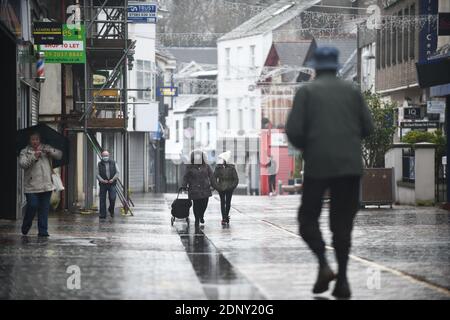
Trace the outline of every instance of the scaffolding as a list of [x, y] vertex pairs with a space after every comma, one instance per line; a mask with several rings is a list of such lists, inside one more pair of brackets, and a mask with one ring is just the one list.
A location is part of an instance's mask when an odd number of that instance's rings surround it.
[[[79, 128], [85, 134], [83, 170], [86, 176], [83, 180], [84, 198], [84, 206], [86, 210], [92, 208], [94, 201], [93, 187], [94, 180], [87, 178], [94, 169], [91, 156], [96, 154], [100, 159], [102, 148], [96, 137], [96, 132], [121, 133], [121, 143], [123, 147], [123, 182], [119, 180], [116, 186], [117, 194], [126, 214], [132, 214], [131, 207], [134, 206], [129, 194], [129, 134], [127, 130], [128, 116], [128, 96], [127, 77], [128, 65], [133, 59], [135, 42], [128, 38], [128, 23], [127, 18], [128, 0], [83, 0], [80, 8], [82, 15], [81, 19], [85, 26], [86, 34], [86, 62], [84, 66], [84, 83], [83, 92], [75, 103], [81, 112], [78, 120]], [[99, 88], [93, 88], [93, 76], [100, 73], [107, 75], [106, 79]]]

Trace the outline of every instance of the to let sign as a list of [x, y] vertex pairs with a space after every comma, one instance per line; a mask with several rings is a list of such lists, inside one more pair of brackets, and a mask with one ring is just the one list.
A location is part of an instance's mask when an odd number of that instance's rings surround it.
[[48, 44], [39, 46], [39, 50], [45, 52], [45, 59], [46, 63], [64, 63], [68, 64], [79, 63], [85, 63], [86, 59], [85, 50], [85, 26], [81, 25], [77, 27], [71, 25], [63, 24], [63, 43], [59, 45]]
[[157, 17], [157, 4], [151, 4], [139, 2], [129, 2], [128, 5], [127, 16], [128, 22], [133, 23], [156, 23]]
[[33, 35], [35, 44], [53, 44], [57, 45], [63, 43], [63, 28], [61, 23], [53, 22], [34, 22], [33, 27]]

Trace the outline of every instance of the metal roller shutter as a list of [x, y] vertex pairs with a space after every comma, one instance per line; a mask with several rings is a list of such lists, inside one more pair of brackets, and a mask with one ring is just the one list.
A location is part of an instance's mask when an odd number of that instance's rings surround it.
[[31, 102], [30, 106], [31, 124], [32, 126], [38, 124], [39, 114], [39, 93], [37, 90], [33, 89], [31, 89]]
[[130, 154], [129, 159], [130, 159], [129, 168], [129, 180], [130, 188], [132, 192], [144, 192], [144, 142], [144, 133], [140, 133], [130, 132], [130, 142], [129, 146], [130, 150]]

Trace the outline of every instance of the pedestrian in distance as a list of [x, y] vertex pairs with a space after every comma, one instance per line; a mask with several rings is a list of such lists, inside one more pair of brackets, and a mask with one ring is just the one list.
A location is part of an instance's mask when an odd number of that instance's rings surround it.
[[55, 188], [52, 181], [52, 159], [59, 160], [62, 158], [62, 152], [52, 146], [41, 143], [41, 137], [39, 133], [35, 132], [30, 134], [29, 145], [20, 151], [19, 164], [24, 171], [24, 191], [27, 203], [25, 213], [21, 230], [23, 235], [27, 235], [32, 225], [32, 222], [36, 213], [38, 214], [38, 236], [44, 237], [48, 237], [48, 217], [50, 206], [50, 201], [52, 192]]
[[268, 168], [269, 186], [269, 196], [271, 196], [274, 194], [276, 194], [276, 178], [278, 170], [278, 165], [273, 156], [271, 155], [269, 158]]
[[238, 175], [234, 165], [229, 163], [229, 160], [232, 152], [228, 151], [223, 153], [218, 156], [220, 163], [217, 164], [213, 175], [213, 186], [219, 193], [221, 205], [222, 223], [223, 226], [229, 225], [229, 214], [231, 206], [231, 201], [233, 193], [239, 182]]
[[187, 189], [189, 199], [193, 201], [193, 208], [195, 219], [195, 226], [196, 230], [199, 228], [200, 224], [204, 224], [204, 214], [208, 205], [209, 197], [212, 196], [212, 186], [213, 172], [207, 161], [207, 157], [205, 153], [200, 150], [195, 150], [191, 152], [190, 159], [190, 164], [186, 165], [186, 170], [184, 175], [182, 188]]
[[110, 159], [110, 155], [108, 151], [104, 150], [101, 154], [101, 160], [98, 164], [98, 169], [97, 180], [99, 181], [100, 191], [99, 195], [100, 207], [99, 216], [100, 220], [106, 219], [106, 198], [108, 194], [109, 204], [108, 210], [111, 217], [114, 217], [114, 212], [116, 197], [116, 188], [117, 180], [119, 177], [119, 170], [117, 164], [114, 160]]
[[[373, 132], [373, 122], [368, 108], [360, 90], [351, 84], [337, 77], [339, 51], [333, 47], [320, 47], [315, 50], [310, 66], [316, 70], [316, 76], [314, 80], [300, 87], [296, 93], [291, 111], [286, 124], [286, 132], [289, 140], [296, 147], [302, 150], [305, 162], [302, 200], [298, 215], [300, 234], [318, 259], [319, 267], [317, 279], [312, 293], [321, 293], [327, 291], [330, 282], [336, 279], [333, 295], [338, 298], [350, 298], [351, 292], [347, 277], [347, 267], [354, 219], [359, 208], [359, 196], [360, 178], [363, 172], [361, 141]], [[321, 212], [323, 196], [328, 188], [330, 192], [330, 226], [333, 244], [338, 265], [337, 277], [329, 266], [326, 258], [324, 241], [319, 228], [319, 219]]]

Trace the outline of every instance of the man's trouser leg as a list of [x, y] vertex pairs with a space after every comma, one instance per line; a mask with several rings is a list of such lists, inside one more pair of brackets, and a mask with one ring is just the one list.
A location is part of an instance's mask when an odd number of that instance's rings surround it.
[[107, 186], [104, 184], [100, 184], [99, 203], [100, 201], [100, 218], [106, 218], [106, 200]]
[[328, 184], [328, 181], [324, 179], [319, 179], [305, 178], [303, 187], [302, 202], [300, 208], [299, 207], [298, 220], [300, 225], [299, 230], [301, 236], [313, 252], [317, 257], [321, 266], [326, 265], [325, 250], [325, 243], [323, 240], [319, 226], [319, 220], [321, 212], [323, 196]]
[[353, 227], [353, 222], [359, 207], [359, 197], [360, 177], [351, 177], [335, 178], [330, 181], [330, 194], [331, 198], [330, 211], [330, 226], [333, 236], [333, 245], [335, 249], [335, 253], [338, 264], [338, 279], [346, 279], [348, 257], [351, 245], [351, 235]]
[[109, 204], [109, 208], [108, 210], [112, 216], [114, 213], [115, 204], [116, 198], [116, 186], [114, 185], [109, 185], [108, 188]]

